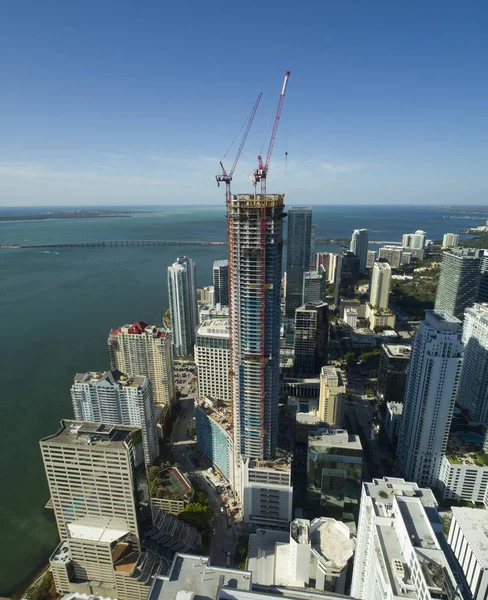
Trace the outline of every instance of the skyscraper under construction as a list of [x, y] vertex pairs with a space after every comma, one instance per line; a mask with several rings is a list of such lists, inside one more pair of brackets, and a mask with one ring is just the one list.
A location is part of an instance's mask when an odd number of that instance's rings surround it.
[[278, 424], [280, 297], [282, 263], [284, 194], [238, 194], [233, 196], [227, 207], [229, 246], [229, 286], [231, 353], [231, 382], [234, 416], [234, 437], [235, 451], [248, 458], [265, 459], [273, 457], [276, 447]]

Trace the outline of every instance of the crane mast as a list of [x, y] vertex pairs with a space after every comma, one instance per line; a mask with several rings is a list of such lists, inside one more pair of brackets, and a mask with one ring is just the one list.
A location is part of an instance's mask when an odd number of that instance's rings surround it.
[[226, 187], [226, 206], [229, 205], [231, 198], [231, 184], [234, 172], [242, 152], [260, 102], [263, 93], [259, 93], [249, 117], [248, 122], [235, 158], [233, 164], [229, 173], [226, 172], [222, 160], [220, 163], [221, 172], [216, 177], [217, 184], [220, 188], [220, 183], [225, 183]]

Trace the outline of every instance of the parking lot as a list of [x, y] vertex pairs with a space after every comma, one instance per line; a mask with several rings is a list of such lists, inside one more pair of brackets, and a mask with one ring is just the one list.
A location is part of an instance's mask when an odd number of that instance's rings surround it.
[[197, 392], [197, 373], [195, 363], [185, 363], [175, 362], [174, 370], [175, 384], [176, 388], [180, 393], [182, 398], [189, 397], [194, 397]]

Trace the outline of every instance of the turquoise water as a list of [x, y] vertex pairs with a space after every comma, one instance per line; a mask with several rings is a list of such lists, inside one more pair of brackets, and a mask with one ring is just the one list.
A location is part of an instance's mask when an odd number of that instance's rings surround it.
[[[75, 372], [108, 368], [106, 341], [110, 328], [140, 319], [158, 324], [167, 305], [166, 268], [180, 254], [187, 254], [196, 260], [198, 285], [210, 284], [212, 261], [226, 257], [226, 247], [176, 247], [66, 248], [55, 251], [17, 250], [0, 250], [0, 300], [2, 355], [0, 363], [2, 433], [0, 440], [2, 463], [0, 478], [0, 529], [2, 536], [0, 547], [0, 595], [8, 595], [21, 584], [47, 559], [58, 540], [53, 516], [43, 508], [49, 495], [37, 442], [40, 438], [55, 431], [61, 418], [73, 417], [69, 391]], [[141, 213], [128, 218], [0, 222], [0, 243], [39, 243], [111, 239], [169, 239], [220, 240], [225, 238], [226, 223], [223, 208], [159, 208], [152, 214]], [[487, 211], [466, 215], [463, 211], [453, 212], [441, 208], [369, 207], [314, 207], [314, 221], [317, 225], [317, 237], [349, 237], [354, 228], [366, 227], [371, 230], [371, 238], [390, 241], [400, 240], [403, 233], [422, 228], [435, 240], [444, 233], [479, 224]], [[0, 214], [23, 214], [19, 209], [0, 209]]]
[[472, 434], [460, 434], [460, 438], [464, 441], [470, 442], [483, 443], [484, 439], [482, 435]]

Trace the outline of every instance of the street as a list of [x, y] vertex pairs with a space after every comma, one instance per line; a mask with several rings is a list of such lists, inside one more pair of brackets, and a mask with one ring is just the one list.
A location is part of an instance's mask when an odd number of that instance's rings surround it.
[[212, 474], [208, 473], [211, 463], [198, 451], [196, 441], [190, 439], [187, 433], [194, 423], [195, 408], [193, 398], [185, 398], [178, 401], [182, 410], [173, 427], [171, 442], [167, 450], [173, 463], [177, 463], [181, 471], [192, 481], [199, 484], [208, 495], [211, 514], [212, 535], [210, 551], [211, 563], [217, 566], [227, 566], [227, 554], [230, 553], [230, 564], [233, 565], [237, 538], [236, 527], [234, 523], [229, 527], [227, 512], [221, 513], [222, 500], [216, 489], [217, 480]]

